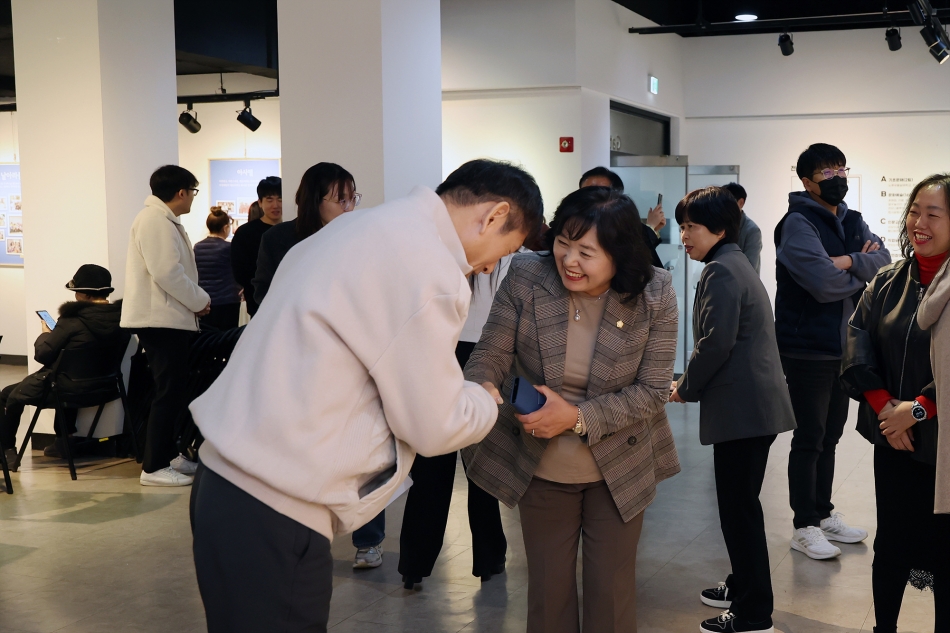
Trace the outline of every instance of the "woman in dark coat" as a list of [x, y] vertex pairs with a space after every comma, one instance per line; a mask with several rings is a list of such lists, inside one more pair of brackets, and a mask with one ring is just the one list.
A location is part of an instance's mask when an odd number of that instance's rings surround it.
[[277, 225], [262, 236], [255, 276], [253, 282], [255, 298], [260, 305], [267, 293], [281, 261], [293, 246], [314, 234], [334, 219], [346, 212], [353, 211], [359, 204], [362, 194], [356, 193], [354, 177], [338, 164], [321, 162], [311, 167], [304, 173], [295, 196], [297, 216], [294, 220]]
[[713, 444], [715, 477], [721, 527], [733, 571], [722, 584], [701, 593], [701, 602], [727, 611], [702, 623], [699, 630], [712, 633], [741, 632], [772, 633], [773, 598], [764, 518], [759, 495], [765, 475], [769, 450], [777, 434], [796, 428], [795, 419], [780, 360], [769, 297], [757, 273], [736, 243], [742, 215], [733, 196], [723, 188], [710, 187], [689, 193], [676, 208], [676, 219], [689, 258], [706, 263], [698, 284], [693, 315], [695, 347], [685, 373], [673, 387], [671, 402], [700, 402], [700, 440], [703, 445]]
[[227, 241], [231, 231], [231, 218], [218, 206], [212, 207], [206, 223], [210, 235], [194, 245], [195, 258], [199, 279], [199, 286], [211, 296], [211, 308], [208, 314], [199, 319], [203, 329], [208, 327], [219, 330], [226, 330], [238, 327], [240, 315], [241, 295], [241, 288], [234, 278], [231, 262], [231, 243]]
[[[121, 300], [111, 304], [107, 297], [114, 290], [111, 286], [111, 275], [107, 269], [93, 264], [81, 266], [72, 279], [66, 284], [66, 288], [74, 292], [76, 301], [64, 303], [59, 309], [60, 319], [51, 331], [44, 322], [43, 331], [34, 343], [34, 359], [43, 365], [42, 369], [0, 391], [0, 449], [4, 450], [10, 467], [16, 468], [16, 435], [25, 406], [39, 404], [43, 401], [47, 377], [62, 350], [79, 348], [93, 343], [109, 345], [129, 340], [129, 333], [120, 329]], [[76, 428], [70, 428], [67, 432], [74, 433]], [[55, 455], [51, 450], [47, 455]]]
[[877, 633], [895, 633], [905, 587], [908, 583], [919, 589], [930, 587], [934, 592], [936, 616], [935, 633], [950, 633], [950, 515], [934, 515], [937, 419], [936, 394], [930, 360], [930, 332], [921, 330], [916, 319], [920, 300], [950, 251], [950, 177], [938, 174], [919, 183], [910, 195], [900, 232], [900, 245], [905, 258], [882, 269], [867, 288], [849, 324], [840, 380], [851, 398], [860, 401], [858, 431], [873, 445], [877, 518], [872, 583]]

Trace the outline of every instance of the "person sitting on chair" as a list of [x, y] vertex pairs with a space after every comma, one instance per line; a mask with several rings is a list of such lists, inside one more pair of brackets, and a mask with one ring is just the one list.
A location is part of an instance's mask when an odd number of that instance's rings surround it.
[[[75, 293], [75, 301], [65, 302], [59, 309], [60, 319], [52, 330], [43, 322], [43, 331], [36, 340], [34, 358], [44, 367], [17, 383], [8, 386], [0, 391], [0, 451], [4, 449], [10, 469], [17, 468], [16, 434], [25, 405], [41, 405], [45, 394], [47, 377], [62, 350], [79, 348], [93, 343], [116, 344], [126, 335], [120, 328], [121, 300], [111, 304], [107, 296], [115, 290], [111, 285], [111, 273], [105, 268], [92, 264], [82, 265], [65, 287]], [[47, 456], [63, 457], [63, 440], [59, 439], [44, 452]], [[75, 433], [74, 420], [67, 431], [70, 435]]]

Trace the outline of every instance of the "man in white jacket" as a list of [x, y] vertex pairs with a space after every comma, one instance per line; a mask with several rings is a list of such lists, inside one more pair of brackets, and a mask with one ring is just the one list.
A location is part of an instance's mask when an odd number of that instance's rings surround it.
[[179, 218], [189, 212], [196, 193], [197, 180], [190, 171], [174, 165], [166, 165], [155, 171], [150, 178], [151, 195], [145, 200], [145, 208], [136, 216], [131, 229], [127, 257], [125, 290], [121, 319], [121, 327], [134, 330], [143, 344], [155, 385], [155, 391], [149, 416], [141, 484], [148, 486], [182, 486], [191, 484], [196, 465], [179, 454], [176, 445], [176, 426], [187, 405], [186, 394], [190, 345], [198, 326], [197, 318], [210, 312], [210, 297], [199, 285], [193, 248]]
[[224, 372], [205, 394], [191, 404], [192, 413], [205, 438], [192, 501], [195, 563], [210, 633], [277, 630], [326, 631], [334, 567], [329, 544], [335, 534], [349, 532], [375, 517], [401, 487], [417, 453], [428, 456], [446, 454], [483, 439], [497, 418], [497, 401], [482, 387], [464, 380], [454, 352], [472, 297], [466, 275], [491, 271], [501, 257], [516, 251], [542, 221], [541, 195], [531, 175], [508, 164], [482, 160], [460, 166], [435, 192], [419, 186], [406, 198], [345, 214], [293, 248], [281, 263], [264, 304], [243, 334]]

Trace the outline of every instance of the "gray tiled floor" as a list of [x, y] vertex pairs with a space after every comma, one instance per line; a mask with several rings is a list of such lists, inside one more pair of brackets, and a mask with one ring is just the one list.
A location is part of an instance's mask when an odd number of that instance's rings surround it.
[[[14, 476], [15, 496], [0, 495], [0, 633], [37, 632], [187, 632], [204, 630], [203, 612], [194, 577], [188, 519], [188, 489], [140, 488], [136, 465], [128, 462], [85, 472], [73, 483], [64, 468], [31, 468]], [[351, 570], [353, 551], [347, 536], [334, 542], [335, 590], [331, 613], [331, 630], [339, 633], [416, 631], [521, 632], [525, 629], [527, 579], [518, 510], [502, 511], [510, 543], [507, 573], [484, 584], [470, 575], [472, 541], [467, 527], [465, 487], [459, 474], [442, 557], [420, 593], [403, 590], [396, 568], [403, 500], [398, 501], [388, 510], [384, 565], [380, 569], [358, 572]], [[719, 528], [712, 477], [712, 450], [697, 443], [697, 407], [671, 404], [670, 413], [684, 472], [660, 486], [657, 500], [647, 511], [637, 573], [640, 633], [694, 632], [701, 619], [716, 613], [700, 604], [697, 592], [726, 576], [728, 564]], [[786, 633], [853, 633], [872, 630], [873, 616], [870, 586], [870, 544], [845, 545], [839, 560], [816, 562], [788, 550], [791, 513], [787, 504], [786, 470], [789, 434], [776, 441], [763, 493], [775, 592], [775, 628]], [[873, 478], [869, 445], [849, 429], [839, 450], [835, 502], [850, 522], [874, 529]], [[932, 595], [907, 590], [900, 631], [933, 631]], [[5, 385], [16, 372], [8, 368], [0, 370], [0, 381]]]

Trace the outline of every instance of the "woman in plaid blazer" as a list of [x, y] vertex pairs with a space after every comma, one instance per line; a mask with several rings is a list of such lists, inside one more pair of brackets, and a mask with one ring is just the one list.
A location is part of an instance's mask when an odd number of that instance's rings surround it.
[[[557, 210], [546, 239], [550, 252], [516, 256], [495, 298], [487, 324], [465, 370], [466, 378], [506, 394], [496, 425], [484, 441], [462, 451], [469, 478], [510, 507], [519, 505], [529, 569], [528, 633], [576, 633], [580, 630], [576, 578], [576, 558], [580, 535], [583, 531], [584, 632], [636, 632], [635, 560], [644, 511], [655, 496], [656, 484], [681, 470], [664, 408], [670, 389], [677, 338], [677, 303], [669, 272], [654, 267], [642, 236], [638, 210], [630, 198], [604, 187], [586, 187], [566, 196]], [[515, 376], [522, 375], [548, 399], [543, 407], [530, 415], [518, 415], [507, 400]]]

